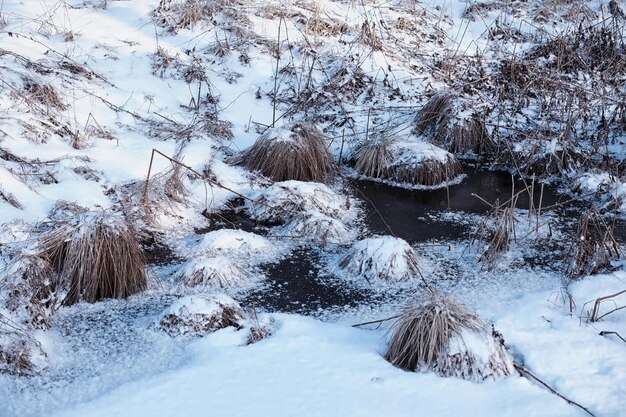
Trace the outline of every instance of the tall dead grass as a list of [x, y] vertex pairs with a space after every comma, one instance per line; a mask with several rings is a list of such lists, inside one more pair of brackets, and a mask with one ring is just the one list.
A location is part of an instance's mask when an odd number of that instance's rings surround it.
[[568, 276], [573, 278], [584, 275], [591, 275], [605, 269], [610, 268], [612, 259], [618, 259], [624, 257], [619, 244], [615, 239], [612, 226], [608, 225], [599, 213], [595, 210], [591, 209], [582, 214], [578, 223], [576, 235], [577, 239], [574, 248], [573, 254], [566, 272]]

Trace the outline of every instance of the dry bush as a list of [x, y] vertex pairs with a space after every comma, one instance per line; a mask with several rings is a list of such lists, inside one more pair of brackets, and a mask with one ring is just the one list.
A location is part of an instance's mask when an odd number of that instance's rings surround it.
[[48, 260], [55, 272], [57, 285], [67, 292], [63, 302], [68, 305], [81, 301], [93, 302], [106, 298], [124, 298], [144, 290], [147, 286], [147, 277], [144, 258], [139, 246], [134, 229], [120, 216], [112, 213], [81, 213], [76, 220], [69, 218], [54, 222], [53, 229], [42, 237], [39, 242], [41, 256]]
[[607, 224], [599, 213], [595, 209], [591, 209], [583, 213], [578, 223], [576, 235], [577, 238], [572, 258], [566, 272], [568, 276], [573, 278], [578, 276], [594, 274], [611, 266], [611, 260], [623, 257], [619, 244], [615, 239], [613, 232], [613, 227]]
[[232, 326], [239, 330], [247, 317], [244, 311], [236, 301], [226, 295], [218, 294], [206, 294], [189, 296], [179, 299], [166, 310], [158, 322], [157, 327], [172, 337], [181, 336], [202, 336], [210, 332]]
[[39, 342], [27, 333], [25, 329], [14, 323], [6, 316], [0, 313], [0, 373], [6, 373], [16, 375], [26, 376], [35, 374], [37, 370], [33, 359], [33, 355], [46, 356]]
[[430, 145], [430, 149], [426, 148], [418, 143], [404, 142], [392, 137], [385, 135], [363, 142], [355, 149], [353, 159], [357, 171], [361, 174], [370, 177], [390, 180], [395, 182], [416, 185], [435, 186], [447, 183], [463, 173], [461, 165], [453, 155], [446, 152], [445, 157], [441, 157], [444, 151]]
[[492, 151], [495, 146], [485, 126], [483, 117], [475, 111], [467, 114], [471, 104], [449, 92], [443, 92], [434, 95], [420, 110], [416, 117], [416, 133], [430, 135], [435, 143], [443, 145], [451, 152], [455, 153], [472, 152], [479, 154]]
[[380, 280], [387, 282], [405, 282], [420, 275], [420, 262], [413, 248], [404, 240], [391, 237], [373, 237], [356, 242], [340, 260], [338, 266], [352, 276], [363, 277], [369, 282]]
[[513, 360], [499, 334], [488, 329], [486, 324], [474, 313], [452, 299], [438, 295], [434, 295], [427, 304], [407, 307], [390, 329], [393, 333], [385, 358], [394, 365], [406, 370], [415, 371], [433, 371], [441, 376], [453, 376], [477, 382], [490, 378], [496, 379], [509, 375], [514, 371]]
[[257, 139], [254, 145], [245, 151], [233, 161], [237, 164], [242, 165], [252, 170], [258, 171], [265, 176], [277, 181], [291, 180], [325, 182], [332, 180], [335, 170], [333, 159], [326, 146], [323, 136], [315, 127], [306, 125], [296, 124], [290, 130], [284, 129], [270, 129]]

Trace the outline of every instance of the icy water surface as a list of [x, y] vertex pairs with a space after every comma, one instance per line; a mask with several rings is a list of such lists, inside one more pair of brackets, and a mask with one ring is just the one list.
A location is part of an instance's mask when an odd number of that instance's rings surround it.
[[[349, 181], [350, 192], [362, 202], [367, 227], [372, 234], [393, 235], [409, 241], [425, 261], [425, 280], [435, 287], [442, 285], [450, 289], [480, 292], [483, 287], [495, 286], [495, 281], [506, 280], [512, 287], [554, 285], [558, 272], [554, 253], [546, 250], [539, 256], [526, 252], [509, 264], [510, 268], [495, 279], [474, 262], [476, 254], [468, 248], [467, 242], [478, 220], [490, 210], [490, 206], [473, 195], [477, 195], [491, 203], [508, 201], [513, 191], [525, 188], [523, 181], [514, 181], [508, 172], [474, 171], [466, 168], [467, 177], [459, 184], [436, 190], [412, 190], [366, 180], [354, 179]], [[249, 295], [243, 302], [261, 306], [267, 310], [317, 314], [321, 311], [349, 309], [361, 305], [374, 305], [401, 301], [423, 291], [424, 283], [420, 279], [411, 287], [370, 287], [347, 282], [335, 276], [332, 264], [345, 248], [338, 247], [331, 254], [312, 249], [299, 249], [280, 262], [266, 267], [267, 284], [264, 288]], [[541, 185], [535, 184], [534, 191], [535, 207], [546, 207], [567, 202], [568, 198], [558, 193], [554, 187], [544, 185], [541, 197]], [[576, 215], [580, 212], [580, 205], [568, 203], [554, 211], [560, 227], [575, 228]], [[530, 200], [527, 194], [519, 196], [517, 208], [528, 209]]]

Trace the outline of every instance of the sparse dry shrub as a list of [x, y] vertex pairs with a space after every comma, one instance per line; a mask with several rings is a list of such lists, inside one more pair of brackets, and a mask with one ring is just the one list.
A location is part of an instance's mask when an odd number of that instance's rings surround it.
[[497, 379], [512, 374], [514, 370], [513, 359], [499, 334], [488, 329], [486, 324], [474, 313], [456, 301], [440, 295], [433, 295], [429, 303], [407, 307], [391, 328], [392, 335], [385, 358], [394, 365], [406, 370], [423, 372], [432, 371], [441, 376], [453, 376], [476, 382], [480, 382], [488, 378]]
[[228, 327], [234, 327], [238, 330], [242, 328], [247, 316], [239, 304], [231, 298], [222, 294], [200, 294], [181, 298], [172, 304], [164, 313], [157, 324], [157, 328], [165, 332], [172, 337], [181, 336], [201, 336], [214, 331]]
[[0, 313], [0, 373], [6, 373], [14, 375], [27, 376], [33, 375], [38, 371], [33, 360], [33, 355], [42, 356], [46, 356], [40, 343], [30, 335], [23, 328], [12, 321], [6, 316]]
[[405, 282], [420, 275], [420, 263], [417, 255], [408, 243], [400, 238], [388, 237], [375, 237], [362, 240], [354, 244], [349, 250], [339, 261], [338, 267], [354, 277], [362, 277], [371, 282], [380, 280], [386, 282]]
[[357, 171], [361, 174], [369, 177], [390, 180], [396, 182], [414, 185], [435, 186], [445, 184], [461, 175], [463, 171], [461, 165], [453, 155], [433, 146], [418, 142], [403, 141], [383, 134], [363, 142], [355, 149], [353, 159]]
[[470, 104], [448, 92], [443, 92], [434, 95], [419, 111], [416, 118], [416, 133], [429, 135], [435, 143], [443, 145], [451, 152], [455, 153], [472, 152], [479, 154], [492, 151], [495, 145], [485, 126], [484, 119], [479, 113], [470, 110]]
[[479, 261], [486, 262], [488, 271], [493, 269], [499, 256], [508, 250], [512, 241], [515, 237], [515, 225], [517, 221], [515, 217], [515, 210], [519, 196], [524, 191], [520, 191], [503, 204], [501, 204], [497, 201], [492, 207], [486, 217], [472, 234], [471, 244], [478, 240], [484, 247], [481, 252], [479, 257]]
[[569, 277], [573, 278], [585, 275], [591, 275], [611, 267], [611, 259], [619, 259], [623, 257], [623, 254], [619, 244], [616, 240], [613, 233], [613, 227], [607, 224], [600, 214], [595, 209], [590, 209], [582, 214], [578, 223], [576, 235], [576, 240], [566, 273]]
[[270, 129], [256, 140], [254, 145], [237, 157], [233, 162], [259, 172], [264, 175], [276, 181], [296, 180], [303, 181], [327, 182], [332, 180], [335, 172], [334, 162], [327, 148], [322, 135], [314, 126], [297, 124], [290, 129]]
[[365, 20], [362, 25], [361, 30], [360, 36], [364, 43], [371, 47], [375, 51], [382, 50], [383, 43], [379, 37], [376, 33], [376, 23]]
[[48, 260], [55, 272], [57, 286], [67, 292], [63, 302], [67, 304], [73, 304], [82, 301], [93, 302], [106, 298], [124, 298], [144, 290], [147, 286], [147, 277], [144, 258], [139, 246], [134, 229], [119, 215], [108, 212], [92, 213], [80, 213], [77, 218], [66, 218], [62, 221], [54, 221], [54, 228], [40, 239], [39, 245], [42, 256]]

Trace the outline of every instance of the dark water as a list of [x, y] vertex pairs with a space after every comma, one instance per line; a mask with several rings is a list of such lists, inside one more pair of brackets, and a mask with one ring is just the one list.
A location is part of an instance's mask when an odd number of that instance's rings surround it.
[[351, 287], [337, 280], [329, 280], [321, 277], [319, 252], [311, 248], [294, 250], [285, 260], [278, 263], [267, 265], [264, 269], [267, 279], [267, 286], [261, 290], [251, 294], [244, 300], [245, 304], [259, 306], [266, 310], [272, 311], [303, 312], [312, 312], [337, 308], [348, 308], [371, 301], [376, 296], [364, 290]]
[[[421, 242], [434, 239], [441, 240], [456, 240], [468, 237], [469, 230], [456, 222], [450, 221], [426, 221], [423, 217], [437, 212], [448, 211], [478, 214], [487, 214], [491, 207], [474, 194], [492, 204], [508, 202], [513, 191], [527, 188], [521, 180], [513, 181], [509, 172], [473, 171], [466, 167], [467, 175], [463, 182], [445, 189], [429, 190], [410, 190], [366, 180], [352, 180], [352, 186], [355, 196], [363, 200], [367, 218], [366, 222], [372, 232], [378, 234], [391, 234], [404, 239], [411, 243]], [[533, 196], [536, 206], [547, 207], [567, 200], [567, 198], [557, 193], [554, 187], [544, 186], [542, 198], [540, 184], [535, 184]], [[523, 193], [517, 200], [517, 208], [528, 209], [530, 200], [528, 193]], [[526, 182], [530, 188], [531, 183]]]

